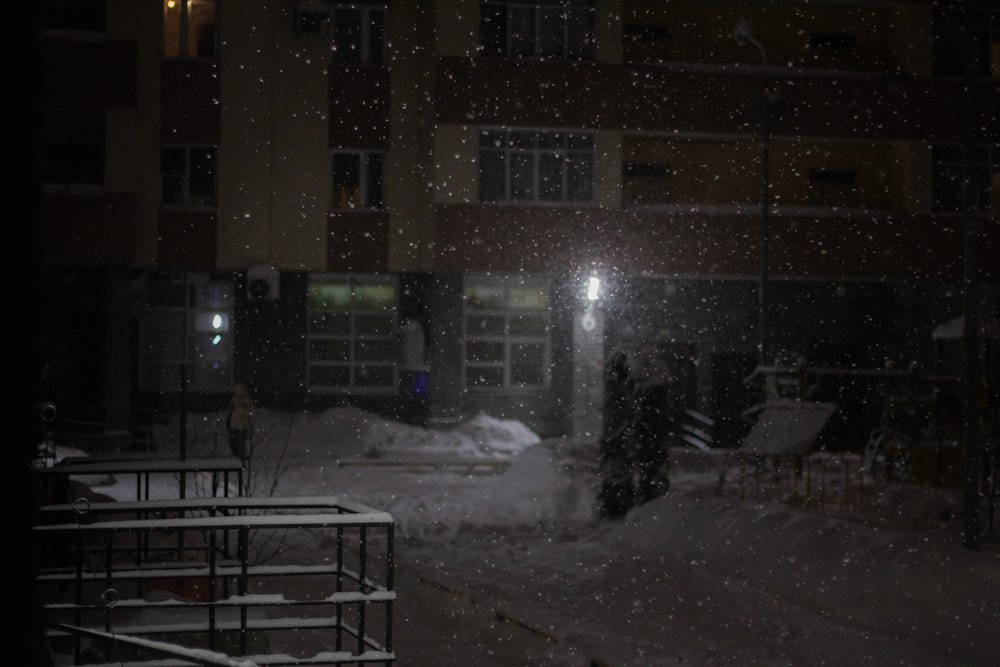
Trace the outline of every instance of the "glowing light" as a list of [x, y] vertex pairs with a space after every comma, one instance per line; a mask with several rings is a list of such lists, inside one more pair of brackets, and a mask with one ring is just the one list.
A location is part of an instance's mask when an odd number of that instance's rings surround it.
[[217, 330], [221, 329], [223, 324], [223, 320], [220, 314], [216, 313], [212, 320], [212, 325], [213, 329]]
[[590, 301], [594, 301], [599, 298], [600, 288], [600, 279], [595, 276], [590, 276], [588, 280], [587, 289], [587, 299]]
[[219, 334], [215, 334], [211, 339], [211, 344], [214, 346], [218, 346], [222, 339], [222, 336]]

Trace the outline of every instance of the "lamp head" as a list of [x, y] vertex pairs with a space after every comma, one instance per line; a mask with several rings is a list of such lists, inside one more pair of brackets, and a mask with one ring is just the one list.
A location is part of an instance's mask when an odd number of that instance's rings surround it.
[[738, 21], [732, 32], [732, 36], [741, 46], [749, 44], [753, 42], [753, 30], [751, 25], [747, 19], [741, 17]]

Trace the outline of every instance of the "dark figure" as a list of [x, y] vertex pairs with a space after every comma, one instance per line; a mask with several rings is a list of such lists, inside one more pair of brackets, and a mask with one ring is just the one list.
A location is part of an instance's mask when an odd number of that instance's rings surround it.
[[241, 382], [235, 385], [229, 404], [226, 424], [229, 437], [229, 445], [233, 455], [245, 462], [250, 458], [250, 439], [253, 426], [253, 403], [245, 384]]
[[598, 510], [601, 516], [611, 518], [623, 516], [633, 504], [632, 442], [634, 386], [630, 377], [626, 354], [617, 350], [607, 360], [604, 371], [605, 390], [604, 394], [603, 427], [600, 443], [602, 482], [598, 497]]

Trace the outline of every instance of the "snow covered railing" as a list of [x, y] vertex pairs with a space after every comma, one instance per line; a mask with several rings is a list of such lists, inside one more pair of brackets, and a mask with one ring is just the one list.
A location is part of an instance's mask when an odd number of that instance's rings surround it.
[[[387, 513], [337, 497], [261, 498], [232, 497], [43, 506], [40, 513], [44, 521], [76, 513], [77, 521], [36, 525], [41, 550], [38, 580], [49, 621], [51, 641], [72, 648], [78, 665], [81, 658], [80, 637], [66, 630], [71, 627], [135, 638], [197, 643], [195, 647], [248, 658], [261, 665], [282, 665], [392, 663], [392, 610], [396, 595], [393, 585], [393, 517]], [[280, 655], [270, 650], [274, 633], [293, 632], [299, 645], [305, 635], [324, 649], [313, 655]], [[233, 554], [227, 550], [231, 539], [237, 547]], [[53, 550], [62, 562], [52, 563]]]
[[152, 457], [141, 454], [118, 454], [110, 456], [81, 457], [62, 461], [50, 466], [38, 466], [33, 469], [42, 484], [42, 497], [47, 500], [58, 497], [69, 480], [75, 477], [107, 477], [117, 475], [135, 475], [136, 500], [148, 500], [150, 496], [150, 481], [153, 476], [174, 476], [177, 480], [178, 499], [188, 496], [188, 478], [206, 474], [210, 480], [210, 489], [213, 496], [220, 491], [223, 496], [230, 496], [231, 476], [235, 479], [235, 494], [241, 494], [243, 487], [243, 463], [234, 457], [193, 458], [187, 459]]

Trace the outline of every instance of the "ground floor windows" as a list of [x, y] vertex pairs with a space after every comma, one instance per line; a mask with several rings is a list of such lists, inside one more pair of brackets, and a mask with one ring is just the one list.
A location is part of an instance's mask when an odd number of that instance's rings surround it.
[[464, 356], [464, 383], [466, 387], [510, 388], [547, 387], [549, 380], [550, 339], [549, 334], [549, 283], [543, 280], [531, 281], [520, 280], [511, 284], [483, 279], [470, 279], [466, 281], [464, 292], [465, 327]]
[[317, 391], [344, 391], [376, 393], [395, 391], [397, 383], [397, 283], [395, 277], [361, 276], [329, 276], [317, 275], [310, 278], [308, 292], [307, 368], [309, 389]]
[[143, 304], [140, 325], [139, 384], [143, 392], [180, 392], [184, 381], [190, 390], [201, 392], [229, 392], [233, 382], [233, 343], [232, 338], [233, 282], [231, 277], [194, 274], [185, 275], [158, 273], [145, 276], [143, 283]]

